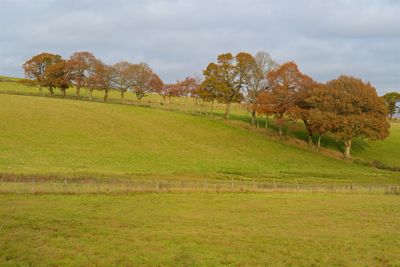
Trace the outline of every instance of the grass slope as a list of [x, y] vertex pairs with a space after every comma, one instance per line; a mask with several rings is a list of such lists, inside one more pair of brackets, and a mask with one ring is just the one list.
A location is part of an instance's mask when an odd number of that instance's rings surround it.
[[386, 139], [384, 141], [368, 142], [362, 140], [358, 140], [354, 141], [353, 154], [358, 157], [373, 161], [376, 160], [388, 165], [396, 167], [400, 167], [400, 122], [395, 122], [391, 124], [391, 129], [390, 136]]
[[188, 194], [140, 194], [128, 196], [84, 195], [79, 196], [59, 195], [0, 195], [0, 264], [6, 266], [188, 266], [194, 265], [205, 266], [228, 265], [239, 266], [400, 266], [400, 201], [398, 196], [378, 195], [304, 194], [226, 194], [194, 193]]
[[0, 171], [11, 173], [55, 173], [66, 174], [74, 172], [112, 175], [116, 174], [133, 176], [142, 175], [154, 177], [161, 176], [186, 178], [199, 177], [215, 178], [234, 174], [239, 177], [266, 178], [297, 178], [354, 181], [363, 181], [398, 182], [397, 173], [378, 170], [327, 157], [317, 153], [271, 140], [260, 134], [226, 124], [220, 121], [178, 113], [149, 108], [48, 98], [8, 95], [2, 94], [0, 98]]

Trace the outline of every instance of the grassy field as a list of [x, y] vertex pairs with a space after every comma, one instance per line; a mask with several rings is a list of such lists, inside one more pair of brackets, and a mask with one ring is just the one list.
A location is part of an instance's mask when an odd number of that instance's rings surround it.
[[136, 266], [140, 265], [157, 266], [187, 266], [191, 265], [210, 266], [221, 265], [244, 266], [328, 266], [400, 266], [400, 200], [398, 196], [378, 195], [305, 194], [214, 194], [209, 193], [175, 194], [138, 194], [125, 196], [87, 195], [0, 195], [0, 266], [36, 266], [40, 265], [57, 266]]
[[[37, 97], [37, 89], [24, 87], [12, 81], [0, 83], [0, 234], [0, 266], [198, 266], [232, 265], [236, 266], [400, 266], [400, 200], [398, 195], [384, 194], [392, 190], [399, 190], [400, 178], [399, 172], [383, 170], [342, 160], [336, 155], [341, 148], [337, 142], [328, 138], [323, 139], [323, 145], [334, 150], [330, 155], [309, 148], [300, 140], [305, 138], [303, 125], [296, 123], [289, 124], [286, 138], [280, 139], [273, 134], [249, 129], [247, 111], [235, 104], [232, 121], [226, 122], [221, 119], [222, 105], [216, 107], [216, 119], [191, 114], [195, 105], [189, 101], [187, 113], [179, 112], [181, 98], [162, 106], [160, 97], [150, 95], [141, 105], [128, 105], [136, 102], [132, 94], [127, 95], [127, 105], [119, 105], [118, 92], [111, 93], [111, 104], [49, 97]], [[368, 143], [359, 139], [354, 142], [354, 156], [369, 161], [377, 160], [391, 166], [400, 166], [397, 155], [400, 142], [400, 124], [393, 124], [390, 138], [382, 142]], [[101, 101], [102, 92], [95, 92], [95, 97]]]
[[398, 173], [378, 170], [325, 156], [315, 151], [285, 144], [261, 134], [215, 120], [179, 113], [150, 108], [59, 99], [1, 94], [0, 99], [1, 114], [0, 129], [0, 172], [7, 173], [63, 174], [80, 173], [98, 175], [126, 175], [132, 177], [143, 176], [155, 178], [159, 177], [184, 178], [253, 178], [257, 179], [276, 178], [294, 178], [316, 180], [395, 183], [399, 182]]
[[372, 142], [368, 142], [361, 140], [357, 140], [354, 144], [353, 153], [355, 156], [363, 158], [367, 160], [377, 160], [391, 166], [395, 166], [400, 167], [400, 123], [391, 123], [391, 131], [389, 137], [383, 141]]

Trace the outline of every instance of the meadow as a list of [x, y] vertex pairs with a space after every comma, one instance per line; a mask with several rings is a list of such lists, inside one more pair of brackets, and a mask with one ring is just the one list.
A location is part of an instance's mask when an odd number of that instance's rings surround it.
[[[340, 154], [341, 146], [334, 140], [324, 138], [321, 152], [305, 144], [304, 127], [298, 123], [288, 124], [285, 138], [277, 138], [272, 120], [269, 132], [249, 126], [246, 110], [239, 105], [235, 105], [231, 121], [222, 120], [223, 105], [217, 105], [214, 118], [200, 115], [191, 101], [183, 113], [180, 98], [163, 105], [160, 97], [151, 95], [138, 104], [130, 93], [122, 106], [116, 92], [111, 93], [111, 103], [101, 103], [102, 92], [96, 92], [94, 102], [74, 99], [72, 89], [67, 98], [39, 96], [37, 90], [9, 81], [0, 84], [0, 266], [193, 266], [396, 266], [400, 265], [400, 174], [396, 172], [342, 159]], [[397, 155], [400, 142], [400, 124], [393, 123], [390, 138], [380, 142], [354, 141], [354, 157], [365, 163], [378, 161], [389, 166], [400, 166]], [[177, 190], [167, 187], [175, 184], [181, 187]], [[389, 192], [386, 185], [392, 185], [395, 191]]]
[[225, 123], [221, 120], [145, 107], [86, 102], [86, 101], [1, 94], [0, 99], [1, 112], [0, 135], [0, 171], [4, 173], [35, 174], [56, 174], [67, 175], [76, 174], [109, 176], [118, 175], [129, 177], [143, 177], [183, 179], [195, 177], [213, 179], [229, 179], [233, 177], [237, 179], [255, 179], [260, 180], [269, 178], [286, 179], [299, 179], [336, 181], [398, 183], [398, 173], [367, 167], [324, 155], [316, 151], [284, 143], [267, 137], [261, 133], [248, 130], [234, 124]]
[[246, 266], [327, 266], [398, 266], [400, 262], [400, 213], [398, 196], [381, 195], [276, 193], [264, 194], [229, 194], [202, 193], [178, 194], [165, 193], [159, 194], [106, 195], [0, 195], [0, 265], [5, 266], [122, 266], [140, 265], [153, 266], [213, 266], [217, 265]]

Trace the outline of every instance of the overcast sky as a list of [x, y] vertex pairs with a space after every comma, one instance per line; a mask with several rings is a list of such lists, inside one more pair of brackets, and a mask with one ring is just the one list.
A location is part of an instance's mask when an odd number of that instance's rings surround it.
[[357, 76], [373, 83], [380, 93], [391, 91], [400, 91], [400, 0], [302, 0], [245, 0], [115, 0], [111, 1], [99, 0], [0, 0], [0, 75], [23, 76], [21, 64], [33, 55], [45, 51], [59, 54], [68, 58], [73, 51], [91, 51], [106, 63], [111, 64], [124, 60], [135, 62], [147, 62], [161, 77], [165, 82], [172, 82], [190, 75], [200, 75], [207, 64], [215, 59], [219, 53], [246, 51], [254, 54], [261, 50], [268, 52], [279, 63], [294, 60], [303, 72], [322, 82], [335, 78], [342, 73]]

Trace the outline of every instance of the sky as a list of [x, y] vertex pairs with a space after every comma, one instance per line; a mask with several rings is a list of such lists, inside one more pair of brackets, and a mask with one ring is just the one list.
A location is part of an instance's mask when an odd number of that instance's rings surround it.
[[321, 82], [326, 82], [343, 74], [355, 76], [372, 83], [380, 94], [391, 91], [400, 91], [400, 0], [278, 0], [108, 0], [0, 0], [0, 75], [23, 77], [22, 64], [34, 55], [43, 52], [58, 53], [67, 59], [74, 51], [89, 51], [109, 65], [123, 60], [134, 63], [147, 62], [165, 82], [172, 82], [190, 75], [201, 75], [208, 63], [215, 61], [218, 54], [229, 52], [236, 53], [244, 51], [254, 54], [259, 51], [266, 51], [279, 63], [295, 60], [302, 72]]

